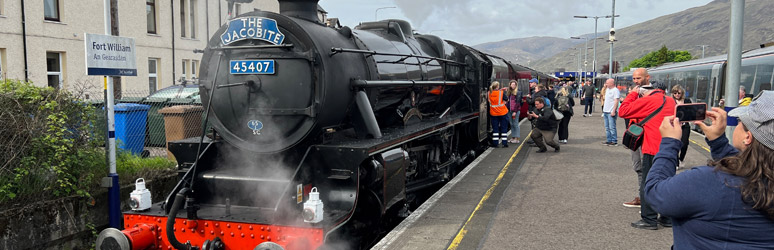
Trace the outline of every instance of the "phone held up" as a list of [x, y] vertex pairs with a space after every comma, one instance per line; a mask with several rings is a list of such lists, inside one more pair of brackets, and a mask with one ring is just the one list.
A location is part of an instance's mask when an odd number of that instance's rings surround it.
[[677, 119], [682, 122], [697, 121], [701, 121], [705, 120], [707, 107], [706, 103], [692, 103], [688, 104], [681, 104], [676, 106], [676, 110], [675, 115]]

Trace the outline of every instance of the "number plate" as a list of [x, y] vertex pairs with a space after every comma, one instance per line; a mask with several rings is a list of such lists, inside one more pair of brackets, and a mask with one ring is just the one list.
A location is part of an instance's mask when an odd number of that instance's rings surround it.
[[230, 74], [275, 74], [275, 60], [230, 60]]

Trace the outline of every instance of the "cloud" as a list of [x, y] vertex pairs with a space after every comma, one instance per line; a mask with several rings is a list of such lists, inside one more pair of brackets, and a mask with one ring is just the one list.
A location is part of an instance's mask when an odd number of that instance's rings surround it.
[[[375, 0], [366, 2], [347, 0], [322, 0], [323, 7], [342, 20], [372, 21], [375, 8], [395, 5], [399, 10], [383, 10], [379, 12], [379, 19], [396, 18], [398, 11], [411, 22], [413, 29], [420, 33], [431, 33], [447, 39], [471, 45], [502, 40], [535, 36], [551, 36], [563, 38], [593, 33], [594, 29], [594, 19], [575, 19], [573, 15], [605, 16], [611, 14], [612, 0], [588, 0], [584, 1], [570, 0], [438, 0]], [[625, 1], [617, 0], [615, 13], [622, 16], [615, 20], [616, 27], [624, 27], [645, 21], [663, 15], [669, 14], [708, 3], [712, 0], [675, 0]], [[598, 24], [598, 31], [605, 34], [610, 26], [610, 19], [599, 19]], [[337, 11], [344, 8], [348, 11]]]

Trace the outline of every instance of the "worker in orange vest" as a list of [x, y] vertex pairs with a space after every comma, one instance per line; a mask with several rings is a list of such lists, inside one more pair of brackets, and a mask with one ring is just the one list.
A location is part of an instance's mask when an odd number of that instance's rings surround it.
[[507, 102], [508, 102], [505, 88], [501, 89], [499, 81], [493, 81], [490, 87], [489, 98], [490, 107], [489, 111], [491, 118], [490, 117], [493, 132], [492, 133], [492, 147], [498, 147], [499, 142], [501, 141], [503, 147], [508, 147], [507, 134], [509, 123], [506, 116], [508, 112]]

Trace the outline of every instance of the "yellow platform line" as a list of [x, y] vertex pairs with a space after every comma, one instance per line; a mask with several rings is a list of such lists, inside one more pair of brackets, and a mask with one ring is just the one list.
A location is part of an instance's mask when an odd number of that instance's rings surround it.
[[484, 202], [488, 200], [491, 195], [493, 191], [500, 183], [505, 174], [516, 156], [520, 151], [531, 136], [532, 132], [530, 132], [527, 136], [512, 155], [501, 171], [496, 179], [490, 188], [486, 192], [469, 217], [458, 232], [456, 236], [450, 245], [447, 249], [450, 250], [456, 250], [462, 240], [466, 234], [468, 230], [465, 228], [468, 224], [483, 205]]
[[711, 152], [710, 149], [701, 144], [700, 144], [697, 142], [693, 140], [689, 139], [690, 142], [695, 144], [702, 148], [708, 152]]

